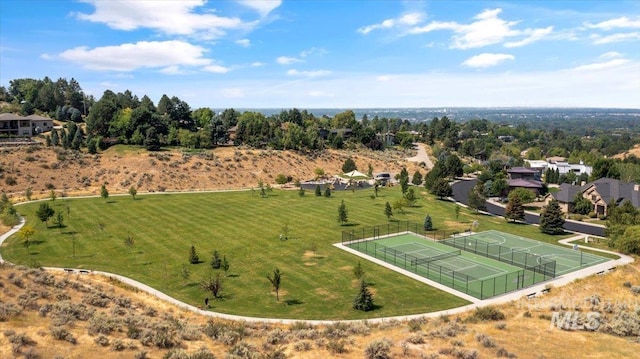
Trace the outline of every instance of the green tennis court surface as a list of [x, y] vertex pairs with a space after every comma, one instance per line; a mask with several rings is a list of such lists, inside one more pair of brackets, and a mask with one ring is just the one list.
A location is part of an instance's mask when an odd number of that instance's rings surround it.
[[345, 233], [343, 233], [343, 244], [351, 248], [460, 291], [480, 299], [488, 298], [530, 286], [585, 267], [608, 261], [609, 259], [560, 247], [496, 231], [488, 231], [475, 234], [463, 235], [437, 242], [411, 232], [389, 236], [345, 241]]
[[541, 242], [534, 240], [494, 230], [471, 234], [459, 234], [453, 238], [439, 242], [466, 251], [483, 254], [494, 259], [503, 258], [507, 260], [512, 257], [514, 261], [521, 261], [527, 254], [531, 257], [535, 257], [539, 264], [545, 261], [555, 261], [555, 275], [557, 276], [573, 272], [580, 269], [609, 261], [607, 258], [584, 252]]

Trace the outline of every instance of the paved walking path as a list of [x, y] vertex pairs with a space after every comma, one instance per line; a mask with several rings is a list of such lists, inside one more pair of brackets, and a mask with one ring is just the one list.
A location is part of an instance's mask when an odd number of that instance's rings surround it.
[[[366, 322], [377, 323], [393, 320], [408, 320], [414, 318], [430, 317], [435, 318], [445, 315], [451, 315], [465, 312], [472, 309], [489, 305], [499, 304], [517, 300], [529, 295], [540, 295], [547, 285], [562, 286], [570, 283], [577, 279], [594, 274], [603, 274], [618, 266], [628, 264], [634, 261], [632, 257], [604, 250], [587, 247], [579, 245], [580, 248], [586, 248], [605, 253], [612, 253], [620, 256], [620, 259], [610, 261], [561, 276], [553, 280], [503, 295], [484, 300], [480, 300], [445, 286], [396, 267], [382, 261], [367, 257], [367, 259], [375, 261], [379, 264], [412, 277], [437, 288], [468, 300], [473, 303], [468, 305], [451, 309], [434, 312], [412, 315], [367, 319]], [[72, 275], [100, 275], [113, 278], [181, 308], [202, 315], [229, 320], [257, 322], [291, 324], [303, 321], [307, 323], [316, 325], [340, 322], [356, 322], [362, 320], [309, 320], [264, 318], [240, 316], [203, 310], [195, 306], [180, 301], [145, 284], [124, 276], [108, 272], [63, 268], [45, 267], [44, 270], [57, 271], [65, 271]], [[0, 247], [5, 240], [18, 231], [26, 223], [22, 216], [20, 223], [7, 232], [0, 236]], [[559, 243], [572, 246], [569, 242], [576, 240], [583, 240], [586, 235], [581, 234], [563, 240]], [[334, 245], [362, 257], [361, 253], [339, 244]], [[5, 262], [0, 255], [0, 264]]]

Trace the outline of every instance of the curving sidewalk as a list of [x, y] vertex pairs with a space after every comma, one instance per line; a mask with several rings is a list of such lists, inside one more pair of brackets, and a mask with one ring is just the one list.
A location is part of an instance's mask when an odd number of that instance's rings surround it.
[[[357, 322], [364, 321], [372, 323], [379, 323], [394, 320], [407, 320], [415, 318], [431, 318], [462, 313], [479, 307], [510, 302], [527, 296], [529, 297], [543, 294], [548, 285], [561, 286], [568, 284], [577, 279], [596, 274], [603, 274], [612, 270], [618, 266], [629, 264], [635, 261], [632, 257], [609, 251], [579, 245], [579, 247], [606, 253], [617, 254], [621, 259], [610, 261], [561, 276], [553, 280], [485, 300], [477, 300], [453, 289], [428, 280], [424, 278], [414, 278], [434, 287], [471, 301], [472, 304], [460, 307], [434, 312], [410, 315], [388, 317], [357, 320], [318, 320], [284, 319], [251, 317], [221, 313], [204, 310], [176, 299], [145, 284], [124, 276], [108, 272], [52, 267], [44, 267], [43, 269], [51, 271], [63, 271], [71, 274], [82, 275], [99, 275], [115, 279], [139, 290], [194, 313], [215, 318], [237, 321], [287, 324], [293, 324], [297, 322], [303, 322], [314, 325], [323, 325], [341, 322]], [[20, 223], [4, 234], [0, 235], [0, 247], [3, 242], [22, 228], [26, 221], [22, 216]], [[583, 239], [585, 235], [581, 234], [559, 241], [562, 245], [574, 246], [568, 242], [579, 239]], [[405, 271], [380, 260], [380, 264], [397, 271]], [[0, 264], [5, 263], [0, 254]], [[358, 251], [353, 252], [357, 255], [361, 255]], [[407, 271], [408, 275], [414, 274]], [[340, 247], [340, 243], [334, 245]], [[341, 248], [347, 250], [351, 248]]]

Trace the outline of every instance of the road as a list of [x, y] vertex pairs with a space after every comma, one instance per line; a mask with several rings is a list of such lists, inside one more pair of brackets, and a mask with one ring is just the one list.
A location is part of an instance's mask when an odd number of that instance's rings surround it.
[[[568, 220], [565, 220], [564, 229], [571, 232], [577, 232], [602, 237], [606, 237], [604, 226]], [[468, 205], [468, 194], [477, 182], [477, 178], [470, 180], [462, 180], [457, 182], [452, 185], [453, 197], [456, 201], [466, 205]], [[486, 211], [491, 214], [499, 216], [503, 216], [505, 211], [505, 207], [494, 202], [486, 201]], [[539, 225], [539, 215], [531, 212], [525, 212], [525, 223]]]

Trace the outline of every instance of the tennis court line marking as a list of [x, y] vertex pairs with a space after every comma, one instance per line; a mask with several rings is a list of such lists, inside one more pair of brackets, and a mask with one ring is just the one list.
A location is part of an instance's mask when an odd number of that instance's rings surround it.
[[[509, 273], [509, 271], [505, 271], [504, 269], [499, 268], [486, 264], [472, 261], [464, 257], [460, 256], [456, 256], [455, 259], [458, 260], [465, 262], [468, 264], [473, 264], [474, 266], [490, 268], [496, 271], [498, 271], [502, 274]], [[481, 257], [484, 258], [486, 257]], [[498, 275], [500, 274], [495, 274]]]

